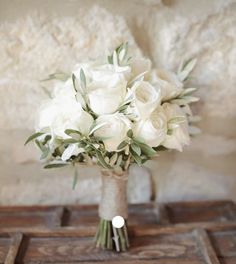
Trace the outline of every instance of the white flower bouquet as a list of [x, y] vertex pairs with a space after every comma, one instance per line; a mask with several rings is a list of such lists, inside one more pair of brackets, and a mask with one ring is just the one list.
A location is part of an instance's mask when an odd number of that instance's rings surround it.
[[[60, 73], [54, 74], [49, 77], [59, 79], [50, 99], [41, 106], [37, 123], [36, 132], [26, 142], [34, 141], [42, 153], [41, 159], [45, 160], [45, 168], [53, 168], [71, 165], [75, 167], [75, 183], [77, 176], [76, 164], [95, 165], [100, 165], [102, 174], [102, 195], [99, 210], [100, 221], [96, 237], [96, 245], [101, 248], [114, 249], [118, 251], [125, 251], [129, 246], [127, 230], [127, 220], [128, 216], [127, 209], [126, 188], [129, 166], [134, 163], [140, 165], [157, 156], [158, 152], [168, 149], [176, 149], [182, 152], [182, 147], [189, 143], [189, 131], [192, 114], [188, 104], [199, 100], [191, 95], [196, 88], [184, 88], [184, 82], [194, 67], [196, 60], [191, 60], [180, 66], [177, 74], [163, 69], [152, 69], [150, 60], [146, 59], [132, 58], [128, 56], [128, 43], [123, 43], [109, 56], [107, 63], [89, 62], [76, 65], [70, 76]], [[122, 216], [125, 220], [124, 225], [119, 228], [112, 226], [112, 219], [116, 216]]]

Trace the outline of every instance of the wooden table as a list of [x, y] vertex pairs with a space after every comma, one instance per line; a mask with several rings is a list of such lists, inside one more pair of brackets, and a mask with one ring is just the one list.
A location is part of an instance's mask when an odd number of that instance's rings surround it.
[[129, 206], [129, 229], [131, 244], [130, 251], [121, 253], [100, 250], [93, 247], [93, 238], [98, 220], [97, 213], [97, 206], [92, 205], [86, 206], [44, 206], [22, 207], [0, 207], [0, 263], [35, 263], [65, 263], [69, 264], [82, 263], [88, 263], [141, 264], [220, 264], [236, 264], [236, 207], [234, 203], [229, 201], [217, 201], [213, 202], [199, 202], [162, 204], [158, 209], [155, 203], [133, 205]]

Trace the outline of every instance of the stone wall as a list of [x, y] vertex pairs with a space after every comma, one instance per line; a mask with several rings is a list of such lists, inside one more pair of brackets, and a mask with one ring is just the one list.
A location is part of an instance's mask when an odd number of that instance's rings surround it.
[[156, 1], [152, 0], [143, 1], [139, 0], [67, 1], [57, 0], [43, 1], [17, 0], [10, 1], [0, 0], [0, 156], [0, 204], [57, 204], [98, 202], [100, 198], [100, 182], [99, 171], [95, 168], [80, 169], [80, 176], [76, 190], [72, 191], [73, 172], [69, 169], [49, 171], [43, 170], [38, 160], [38, 154], [33, 146], [24, 147], [23, 143], [34, 127], [34, 119], [36, 110], [50, 89], [50, 84], [43, 84], [38, 81], [56, 70], [67, 71], [78, 61], [88, 57], [95, 58], [103, 55], [123, 41], [128, 41], [135, 55], [150, 57], [155, 65], [175, 70], [182, 58], [198, 57], [198, 64], [188, 85], [200, 87], [197, 93], [201, 100], [193, 109], [203, 117], [199, 124], [202, 134], [192, 139], [192, 144], [182, 153], [170, 152], [161, 154], [157, 160], [148, 163], [148, 169], [132, 167], [129, 185], [129, 198], [131, 202], [141, 202], [150, 200], [152, 185], [154, 184], [157, 191], [157, 199], [161, 201], [204, 199], [218, 199], [223, 198], [236, 199], [236, 103], [236, 15], [236, 1], [210, 0], [211, 1], [177, 0]]

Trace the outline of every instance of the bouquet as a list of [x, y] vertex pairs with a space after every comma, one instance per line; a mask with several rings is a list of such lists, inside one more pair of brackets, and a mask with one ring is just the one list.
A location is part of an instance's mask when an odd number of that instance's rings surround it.
[[[157, 156], [160, 151], [171, 149], [182, 151], [182, 147], [189, 143], [189, 129], [193, 117], [189, 105], [199, 99], [191, 95], [196, 88], [185, 88], [184, 84], [196, 63], [195, 59], [181, 64], [177, 74], [163, 69], [152, 69], [151, 61], [143, 58], [133, 58], [129, 56], [127, 43], [123, 43], [108, 57], [106, 62], [91, 61], [77, 64], [71, 74], [57, 73], [50, 75], [49, 79], [53, 78], [58, 79], [50, 98], [41, 107], [36, 127], [36, 133], [29, 137], [25, 144], [33, 140], [42, 152], [41, 159], [45, 160], [45, 168], [56, 168], [71, 165], [75, 167], [75, 175], [74, 186], [77, 180], [77, 164], [94, 165], [100, 166], [102, 174], [102, 195], [99, 210], [100, 221], [95, 239], [97, 247], [125, 251], [129, 246], [127, 227], [128, 214], [127, 209], [126, 189], [129, 166], [134, 163], [141, 165]], [[122, 220], [117, 227], [112, 220], [118, 216]]]

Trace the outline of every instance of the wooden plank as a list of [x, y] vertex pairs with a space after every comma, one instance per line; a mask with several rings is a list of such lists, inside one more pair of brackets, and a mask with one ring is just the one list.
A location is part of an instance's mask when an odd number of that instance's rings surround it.
[[[152, 203], [144, 204], [135, 204], [129, 206], [129, 226], [152, 225], [160, 224], [161, 225], [196, 223], [211, 222], [221, 222], [236, 221], [236, 208], [234, 203], [227, 201], [219, 201], [215, 202], [183, 202], [163, 204]], [[27, 229], [29, 221], [31, 222], [30, 229], [32, 226], [39, 227], [49, 227], [49, 228], [61, 226], [75, 226], [95, 227], [98, 222], [98, 213], [97, 205], [78, 205], [73, 206], [44, 206], [22, 207], [0, 207], [0, 228], [14, 228], [18, 227]]]
[[199, 243], [199, 246], [202, 253], [207, 264], [220, 264], [219, 260], [213, 247], [211, 243], [207, 233], [204, 229], [199, 228], [195, 230], [196, 237]]
[[210, 238], [214, 247], [216, 251], [218, 256], [227, 259], [234, 258], [236, 264], [236, 227], [235, 229], [229, 230], [219, 231], [210, 233]]
[[167, 210], [172, 223], [180, 223], [207, 222], [211, 221], [217, 222], [236, 221], [236, 209], [233, 202], [229, 201], [202, 201], [200, 202], [186, 202], [170, 203], [166, 204], [166, 210]]
[[[76, 262], [82, 264], [92, 264], [96, 263], [113, 264], [190, 264], [190, 260], [191, 262], [191, 264], [206, 264], [199, 260], [188, 259], [186, 260], [170, 259], [166, 260], [162, 259], [158, 259], [158, 263], [157, 260], [125, 260], [119, 261], [121, 260], [116, 261], [112, 260], [112, 263], [110, 260], [106, 261], [95, 261], [97, 262], [91, 261], [92, 262], [88, 261]], [[37, 264], [34, 262], [28, 262], [25, 264]], [[53, 262], [53, 264], [62, 264], [62, 262]], [[66, 264], [75, 264], [75, 263], [75, 262], [66, 262]], [[42, 264], [52, 264], [52, 262], [45, 262]], [[233, 263], [228, 263], [231, 264], [235, 264], [235, 262]], [[227, 262], [226, 264], [228, 264]]]
[[159, 223], [163, 225], [171, 224], [171, 219], [170, 219], [168, 211], [165, 204], [160, 204], [156, 206], [156, 212], [158, 224]]
[[12, 236], [12, 242], [10, 246], [9, 250], [4, 263], [7, 264], [14, 264], [15, 262], [16, 257], [18, 253], [19, 248], [22, 241], [23, 236], [22, 233], [16, 233], [16, 234]]
[[59, 215], [59, 211], [62, 209], [59, 207], [41, 207], [38, 206], [34, 207], [0, 207], [0, 228], [12, 228], [21, 227], [19, 228], [25, 227], [25, 228], [29, 227], [29, 222], [31, 227], [33, 226], [38, 227], [49, 227], [58, 226], [59, 222], [58, 223], [59, 219], [58, 217]]
[[[179, 224], [166, 226], [150, 225], [143, 225], [138, 227], [136, 226], [129, 226], [128, 231], [131, 236], [144, 236], [166, 234], [186, 232], [190, 232], [197, 228], [202, 228], [212, 232], [232, 230], [236, 229], [236, 221], [232, 222], [222, 223], [218, 222], [212, 223], [207, 223]], [[41, 236], [60, 236], [64, 234], [71, 236], [83, 237], [84, 236], [88, 237], [88, 236], [92, 237], [96, 232], [97, 227], [95, 226], [93, 227], [79, 226], [77, 227], [67, 227], [59, 228], [61, 227], [53, 228], [38, 228], [34, 227], [30, 228], [22, 228], [21, 230], [24, 234], [28, 235]], [[10, 228], [12, 229], [6, 228], [0, 229], [1, 234], [13, 234], [19, 230], [19, 228]]]
[[9, 234], [0, 234], [0, 263], [4, 263], [10, 247], [11, 243], [11, 238]]
[[83, 262], [89, 262], [116, 261], [131, 261], [130, 262], [138, 260], [158, 260], [158, 263], [187, 263], [186, 259], [192, 263], [202, 263], [195, 238], [192, 233], [170, 234], [155, 236], [148, 236], [131, 238], [131, 246], [129, 251], [118, 254], [114, 252], [101, 250], [94, 247], [93, 240], [91, 237], [83, 237], [69, 236], [65, 232], [63, 235], [55, 237], [49, 236], [30, 235], [27, 248], [21, 259], [17, 259], [19, 263], [36, 263], [40, 262], [44, 263], [50, 262], [54, 263]]

